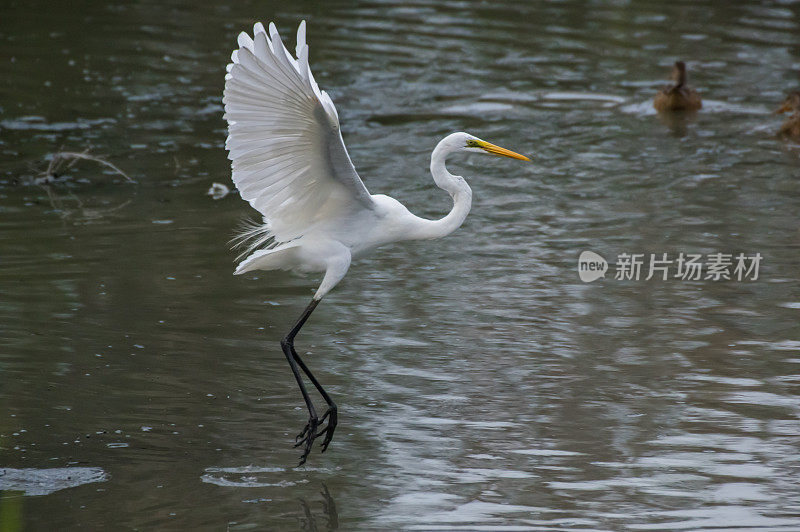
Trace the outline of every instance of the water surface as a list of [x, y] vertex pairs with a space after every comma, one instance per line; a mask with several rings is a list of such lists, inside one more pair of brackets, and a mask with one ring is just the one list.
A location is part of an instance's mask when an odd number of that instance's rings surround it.
[[[798, 82], [800, 6], [792, 2], [262, 2], [54, 2], [6, 0], [0, 10], [0, 478], [4, 521], [28, 530], [95, 529], [183, 530], [482, 529], [724, 529], [795, 530], [800, 528], [800, 286], [798, 281], [800, 149], [773, 136], [781, 121], [769, 113]], [[224, 70], [239, 31], [274, 18], [287, 41], [302, 18], [308, 19], [312, 68], [337, 105], [350, 153], [370, 192], [392, 194], [421, 216], [440, 217], [450, 205], [426, 173], [430, 151], [441, 136], [460, 129], [534, 157], [531, 165], [473, 155], [451, 162], [474, 188], [473, 212], [459, 231], [444, 240], [392, 246], [354, 263], [348, 278], [320, 305], [296, 343], [340, 406], [340, 425], [330, 450], [295, 470], [299, 454], [290, 443], [305, 421], [303, 404], [277, 343], [320, 279], [281, 272], [235, 277], [228, 242], [239, 223], [254, 214], [235, 193], [217, 202], [204, 194], [214, 182], [229, 183], [221, 105]], [[589, 248], [614, 262], [618, 253], [762, 253], [763, 263], [758, 281], [623, 281], [608, 277], [586, 285], [576, 275], [577, 256]], [[676, 58], [685, 60], [707, 103], [696, 119], [665, 124], [648, 105]], [[81, 162], [49, 188], [29, 184], [60, 148], [106, 156], [138, 182], [133, 184], [90, 162]]]

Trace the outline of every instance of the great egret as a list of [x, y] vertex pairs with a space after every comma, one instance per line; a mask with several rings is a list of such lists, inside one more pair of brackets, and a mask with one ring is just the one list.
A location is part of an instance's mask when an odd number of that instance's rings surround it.
[[682, 61], [676, 61], [673, 67], [671, 75], [671, 79], [675, 85], [665, 87], [656, 96], [654, 102], [654, 108], [659, 112], [682, 111], [698, 111], [702, 106], [702, 101], [700, 95], [693, 89], [687, 85], [687, 75], [685, 63]]
[[[356, 172], [344, 145], [336, 109], [327, 93], [320, 90], [309, 68], [305, 21], [301, 21], [297, 33], [296, 59], [286, 50], [273, 22], [267, 33], [261, 23], [255, 24], [253, 38], [243, 31], [238, 38], [239, 48], [232, 53], [232, 63], [228, 65], [223, 99], [229, 134], [226, 144], [232, 164], [232, 178], [242, 197], [263, 215], [264, 223], [243, 232], [242, 239], [250, 242], [234, 274], [257, 270], [285, 269], [324, 273], [323, 279], [311, 301], [280, 343], [302, 394], [309, 413], [308, 422], [295, 440], [295, 446], [304, 445], [300, 465], [304, 464], [315, 438], [325, 435], [321, 446], [323, 453], [330, 443], [337, 424], [337, 406], [295, 351], [294, 339], [319, 302], [346, 274], [352, 258], [380, 245], [407, 240], [432, 239], [448, 235], [461, 225], [470, 210], [472, 193], [464, 178], [448, 173], [444, 160], [453, 152], [486, 153], [528, 161], [526, 157], [463, 132], [453, 133], [439, 142], [432, 154], [430, 168], [435, 183], [452, 197], [453, 209], [440, 220], [423, 219], [412, 214], [398, 201], [386, 195], [371, 195]], [[326, 410], [320, 418], [302, 381], [301, 369], [328, 404]]]

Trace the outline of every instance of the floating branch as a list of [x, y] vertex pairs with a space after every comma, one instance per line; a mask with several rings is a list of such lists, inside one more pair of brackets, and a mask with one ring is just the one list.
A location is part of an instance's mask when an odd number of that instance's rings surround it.
[[36, 180], [37, 185], [51, 182], [58, 177], [65, 171], [72, 167], [81, 160], [86, 160], [95, 162], [107, 167], [123, 177], [129, 182], [134, 183], [135, 181], [114, 164], [100, 157], [94, 156], [89, 154], [88, 149], [83, 152], [73, 152], [59, 151], [53, 155], [46, 171], [41, 174]]

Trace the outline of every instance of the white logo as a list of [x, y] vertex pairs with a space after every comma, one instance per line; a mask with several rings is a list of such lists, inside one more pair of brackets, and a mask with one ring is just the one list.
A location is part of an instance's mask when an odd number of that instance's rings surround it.
[[579, 255], [578, 266], [578, 273], [581, 280], [586, 283], [594, 281], [601, 277], [605, 277], [605, 274], [608, 269], [608, 262], [600, 255], [591, 251], [584, 251]]
[[[674, 279], [697, 281], [758, 281], [760, 274], [760, 270], [763, 257], [759, 252], [751, 254], [742, 252], [734, 253], [715, 252], [704, 255], [699, 253], [626, 253], [616, 255], [614, 279], [626, 281], [649, 281], [654, 278], [663, 281]], [[588, 283], [605, 276], [609, 268], [608, 262], [600, 255], [591, 251], [582, 251], [578, 261], [578, 271], [581, 281]]]

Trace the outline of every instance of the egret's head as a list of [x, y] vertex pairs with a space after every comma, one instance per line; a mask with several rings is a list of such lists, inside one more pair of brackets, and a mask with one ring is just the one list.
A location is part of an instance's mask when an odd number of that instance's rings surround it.
[[461, 132], [454, 133], [445, 138], [443, 142], [447, 144], [449, 151], [463, 151], [508, 157], [521, 160], [530, 161], [528, 157], [490, 143], [467, 133]]

